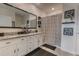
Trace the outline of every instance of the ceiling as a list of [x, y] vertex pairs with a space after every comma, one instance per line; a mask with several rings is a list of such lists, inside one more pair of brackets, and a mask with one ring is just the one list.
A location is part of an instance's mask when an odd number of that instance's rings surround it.
[[[34, 5], [42, 11], [46, 13], [50, 13], [55, 11], [58, 10], [62, 10], [62, 4], [60, 3], [31, 3]], [[54, 8], [54, 10], [51, 9]]]
[[34, 5], [39, 8], [42, 8], [52, 6], [59, 5], [56, 3], [31, 3]]

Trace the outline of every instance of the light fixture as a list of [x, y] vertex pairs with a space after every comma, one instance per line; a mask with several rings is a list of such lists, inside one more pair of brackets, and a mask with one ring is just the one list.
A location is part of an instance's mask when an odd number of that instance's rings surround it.
[[51, 9], [54, 10], [54, 8]]

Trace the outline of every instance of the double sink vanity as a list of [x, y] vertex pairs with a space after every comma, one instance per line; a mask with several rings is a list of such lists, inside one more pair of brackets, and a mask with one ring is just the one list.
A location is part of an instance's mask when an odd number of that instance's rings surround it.
[[43, 33], [39, 32], [37, 28], [37, 16], [33, 14], [18, 8], [13, 6], [9, 4], [0, 4], [0, 56], [23, 56], [29, 53], [42, 45], [43, 45], [43, 38], [42, 35], [43, 37]]
[[43, 38], [41, 34], [43, 33], [30, 33], [28, 34], [22, 34], [18, 35], [8, 36], [0, 37], [0, 56], [8, 56], [6, 55], [11, 56], [18, 56], [25, 55], [29, 53], [35, 49], [41, 46], [42, 44], [43, 46]]

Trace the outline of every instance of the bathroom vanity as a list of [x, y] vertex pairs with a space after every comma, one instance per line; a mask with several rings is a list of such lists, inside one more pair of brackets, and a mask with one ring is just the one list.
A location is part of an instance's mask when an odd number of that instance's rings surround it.
[[8, 4], [0, 4], [0, 56], [20, 56], [25, 55], [29, 53], [37, 48], [43, 44], [43, 40], [42, 33], [38, 31], [37, 26], [37, 16], [33, 14], [18, 8]]
[[18, 56], [25, 55], [29, 53], [43, 44], [43, 38], [41, 34], [43, 33], [31, 33], [29, 34], [24, 34], [11, 36], [5, 36], [0, 38], [0, 56], [8, 56], [6, 55], [11, 56]]

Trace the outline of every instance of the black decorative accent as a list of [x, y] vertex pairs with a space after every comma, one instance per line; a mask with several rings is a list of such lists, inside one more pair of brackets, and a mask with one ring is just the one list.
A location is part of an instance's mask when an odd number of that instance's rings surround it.
[[38, 19], [39, 20], [42, 18], [39, 16]]
[[41, 25], [41, 21], [38, 21], [38, 26], [40, 29]]
[[61, 24], [74, 24], [76, 22], [64, 22]]
[[42, 48], [39, 48], [35, 49], [35, 50], [31, 52], [24, 56], [31, 56], [41, 49]]
[[57, 47], [49, 45], [47, 44], [42, 45], [53, 50], [57, 49], [55, 48]]
[[71, 20], [74, 18], [75, 14], [75, 9], [70, 9], [72, 10], [68, 10], [64, 12], [64, 18], [71, 18]]
[[16, 33], [18, 34], [27, 34], [27, 32], [25, 31], [21, 31], [21, 32]]
[[63, 35], [73, 36], [73, 28], [64, 28], [63, 31]]
[[23, 27], [10, 27], [6, 26], [8, 27], [4, 26], [0, 26], [0, 28], [12, 28], [17, 29], [15, 28], [20, 29], [35, 29], [37, 27], [31, 27], [27, 28]]
[[0, 36], [4, 36], [4, 33], [0, 33]]
[[42, 19], [39, 15], [38, 20], [38, 26], [40, 29], [41, 25], [41, 19]]

